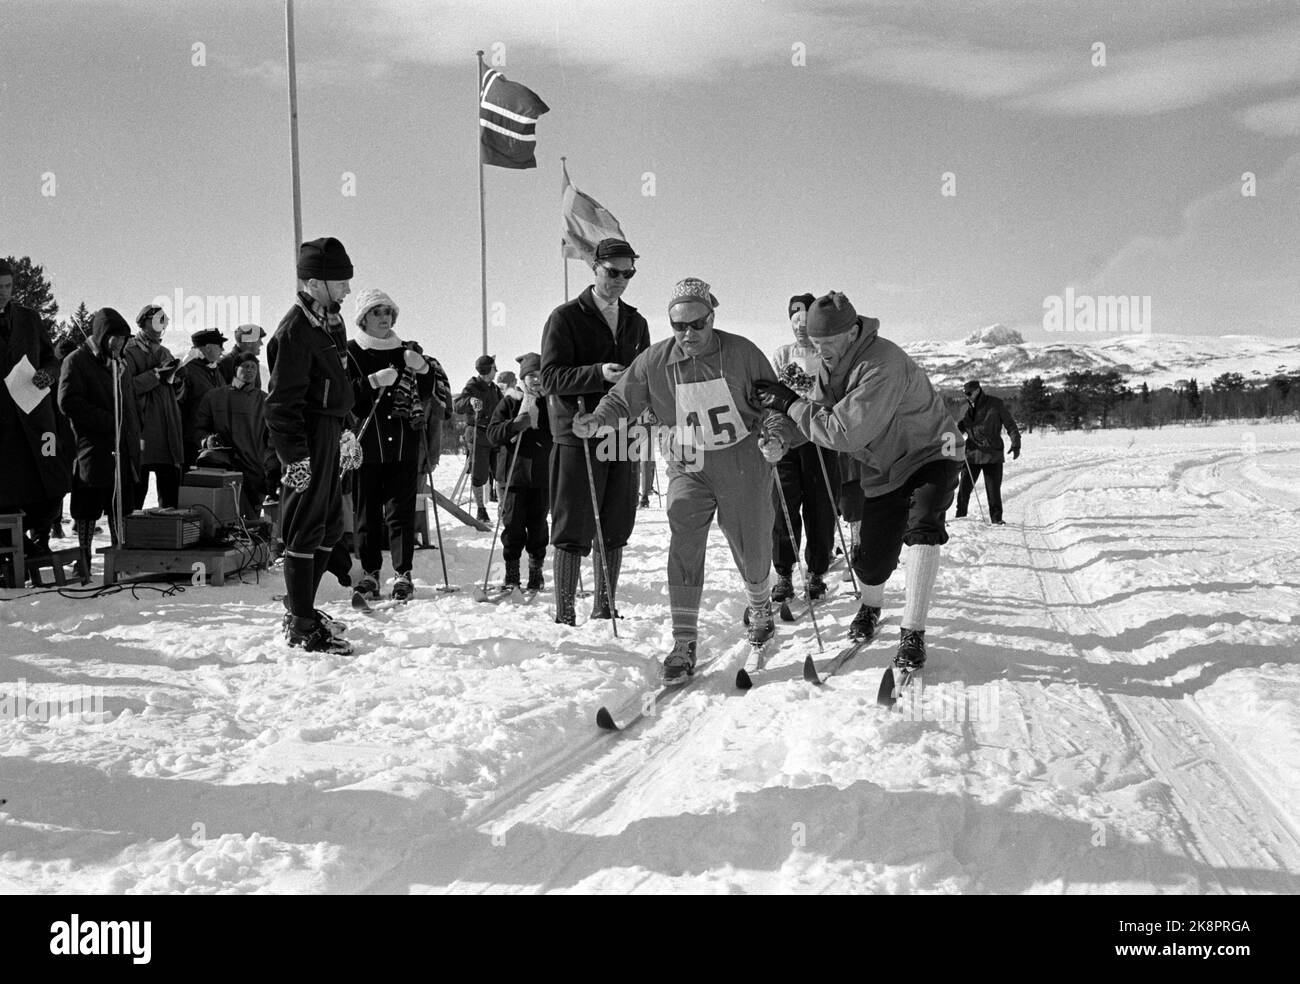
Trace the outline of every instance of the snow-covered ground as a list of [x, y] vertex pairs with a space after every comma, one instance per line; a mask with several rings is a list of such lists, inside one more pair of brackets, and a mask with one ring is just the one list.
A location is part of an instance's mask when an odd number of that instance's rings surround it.
[[[953, 525], [929, 625], [930, 663], [919, 696], [890, 714], [874, 706], [880, 673], [896, 641], [902, 571], [889, 583], [884, 638], [818, 690], [803, 682], [799, 664], [817, 649], [809, 619], [779, 629], [782, 647], [747, 695], [733, 689], [734, 664], [716, 669], [626, 734], [597, 733], [593, 713], [649, 691], [670, 636], [662, 578], [668, 525], [660, 507], [642, 513], [625, 559], [618, 640], [606, 621], [565, 628], [552, 624], [545, 594], [529, 607], [475, 605], [469, 590], [486, 563], [489, 539], [443, 518], [455, 595], [436, 594], [438, 552], [417, 553], [417, 600], [373, 619], [350, 613], [344, 590], [326, 577], [325, 607], [347, 620], [357, 656], [327, 659], [288, 650], [279, 639], [279, 574], [251, 583], [75, 601], [49, 595], [0, 604], [0, 866], [0, 889], [22, 892], [422, 892], [429, 891], [706, 892], [1300, 892], [1300, 517], [1300, 435], [1294, 425], [1240, 426], [1024, 437], [1025, 455], [1007, 465], [1005, 528], [983, 527], [977, 510]], [[706, 651], [742, 655], [741, 587], [715, 534], [702, 621]], [[856, 608], [839, 580], [818, 616], [829, 659]], [[51, 701], [102, 695], [103, 715], [47, 715]], [[447, 460], [438, 481], [450, 488], [458, 462]]]

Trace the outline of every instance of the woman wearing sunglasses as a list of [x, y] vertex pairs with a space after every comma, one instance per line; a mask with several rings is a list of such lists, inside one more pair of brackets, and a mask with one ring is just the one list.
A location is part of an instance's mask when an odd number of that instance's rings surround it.
[[749, 339], [713, 328], [717, 303], [708, 283], [689, 277], [675, 285], [668, 309], [673, 337], [654, 344], [634, 362], [592, 413], [574, 415], [573, 432], [582, 438], [651, 410], [658, 421], [669, 480], [667, 499], [670, 540], [667, 573], [674, 646], [664, 662], [664, 683], [684, 683], [697, 663], [697, 622], [703, 587], [707, 539], [715, 514], [746, 587], [750, 618], [750, 643], [761, 646], [775, 635], [769, 592], [774, 512], [771, 497], [764, 493], [772, 481], [772, 469], [762, 449], [779, 459], [793, 434], [787, 419], [754, 403], [754, 385], [761, 380], [776, 381], [774, 370], [760, 349]]

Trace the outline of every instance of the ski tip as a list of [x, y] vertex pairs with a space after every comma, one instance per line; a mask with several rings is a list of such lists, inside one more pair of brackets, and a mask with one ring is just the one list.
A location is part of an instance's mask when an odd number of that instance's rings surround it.
[[746, 607], [743, 614], [743, 623], [747, 628], [750, 624], [750, 609]]
[[603, 706], [599, 708], [596, 717], [596, 722], [599, 728], [605, 731], [617, 731], [619, 729], [612, 716], [606, 707]]
[[789, 622], [793, 622], [794, 618], [788, 602], [784, 601], [780, 604], [779, 615], [782, 621]]
[[737, 671], [735, 682], [736, 687], [741, 690], [748, 690], [752, 688], [752, 679], [746, 670], [743, 667]]
[[351, 600], [351, 606], [353, 610], [361, 612], [368, 612], [372, 610], [371, 607], [363, 596], [359, 595], [354, 595]]
[[896, 703], [897, 697], [893, 667], [891, 666], [886, 668], [883, 674], [877, 697], [877, 702], [881, 707], [892, 708]]
[[812, 656], [809, 655], [805, 657], [803, 668], [803, 676], [806, 682], [816, 685], [821, 685], [822, 681], [816, 670], [815, 662]]

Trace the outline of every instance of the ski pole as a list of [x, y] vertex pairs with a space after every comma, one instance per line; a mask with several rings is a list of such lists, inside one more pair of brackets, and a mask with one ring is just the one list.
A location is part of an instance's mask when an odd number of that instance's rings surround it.
[[[616, 610], [613, 586], [608, 565], [594, 479], [594, 469], [592, 463], [588, 438], [582, 438], [589, 488], [596, 529], [596, 536], [601, 566], [604, 573], [604, 579], [611, 616], [610, 620], [614, 636], [618, 639]], [[580, 395], [577, 399], [579, 412], [585, 413], [585, 400]], [[598, 591], [595, 604], [599, 604]]]
[[456, 592], [458, 588], [450, 585], [447, 572], [445, 549], [441, 532], [436, 493], [434, 488], [432, 471], [428, 471], [427, 475], [430, 491], [429, 501], [433, 511], [435, 523], [435, 529], [438, 542], [438, 548], [444, 581], [444, 586], [435, 588], [437, 592], [448, 593]]
[[853, 559], [849, 553], [844, 537], [837, 505], [831, 491], [828, 472], [820, 447], [814, 444], [825, 487], [830, 503], [842, 552], [846, 561], [855, 597], [861, 597], [853, 567]]
[[[815, 612], [815, 605], [808, 588], [808, 578], [804, 564], [796, 549], [795, 559], [800, 571], [807, 600], [820, 652], [824, 652], [824, 647], [820, 634]], [[772, 472], [774, 485], [778, 494], [787, 530], [792, 546], [794, 545], [793, 529], [784, 491], [777, 475], [774, 466]]]
[[[487, 587], [495, 545], [500, 527], [505, 504], [503, 501], [502, 508], [497, 509], [497, 514], [493, 537], [483, 584], [481, 590], [476, 587], [475, 594], [475, 600], [479, 602], [488, 601]], [[517, 435], [515, 446], [508, 469], [506, 481], [507, 488], [509, 488], [512, 478], [514, 469], [522, 442], [522, 435]]]
[[972, 485], [972, 492], [975, 497], [980, 510], [982, 519], [985, 525], [988, 525], [988, 518], [983, 505], [976, 483], [976, 478], [970, 466], [969, 460], [964, 458], [964, 464]]

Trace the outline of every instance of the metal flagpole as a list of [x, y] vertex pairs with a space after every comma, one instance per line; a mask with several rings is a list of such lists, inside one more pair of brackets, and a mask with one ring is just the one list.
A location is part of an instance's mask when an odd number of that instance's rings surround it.
[[[568, 269], [568, 259], [567, 252], [564, 247], [564, 243], [562, 238], [561, 250], [564, 282], [564, 301], [567, 302], [569, 298]], [[567, 183], [567, 172], [566, 165], [567, 157], [561, 156], [562, 172], [566, 177], [566, 185]], [[562, 197], [563, 195], [563, 185], [562, 187]]]
[[[481, 280], [481, 323], [482, 355], [488, 355], [487, 318], [486, 253], [485, 197], [482, 129], [480, 125], [478, 144], [478, 168]], [[481, 92], [484, 66], [482, 61], [483, 51], [476, 51], [477, 68], [476, 90], [479, 94], [479, 102], [483, 101]]]
[[294, 29], [293, 14], [293, 0], [285, 0], [287, 62], [288, 66], [288, 93], [291, 143], [291, 167], [294, 233], [293, 254], [296, 265], [299, 246], [302, 242], [301, 200], [299, 168], [299, 150]]

